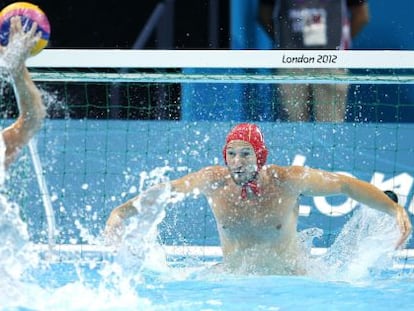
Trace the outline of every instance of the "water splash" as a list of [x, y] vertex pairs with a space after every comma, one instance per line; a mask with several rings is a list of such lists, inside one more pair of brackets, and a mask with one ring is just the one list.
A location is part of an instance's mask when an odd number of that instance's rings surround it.
[[157, 240], [158, 236], [158, 226], [166, 216], [165, 207], [171, 195], [171, 189], [165, 174], [172, 169], [168, 167], [154, 169], [149, 174], [141, 172], [140, 179], [140, 192], [142, 192], [146, 184], [152, 185], [164, 182], [166, 185], [156, 190], [158, 198], [155, 203], [149, 206], [148, 204], [143, 205], [140, 198], [135, 201], [133, 205], [138, 212], [138, 216], [129, 219], [122, 239], [122, 243], [117, 252], [115, 262], [119, 263], [123, 268], [125, 275], [135, 275], [143, 270], [144, 266], [159, 270], [163, 270], [167, 265], [165, 256], [160, 255], [163, 253]]
[[[62, 280], [57, 284], [52, 283], [61, 277], [52, 274], [54, 264], [60, 267], [66, 264], [60, 255], [54, 258], [42, 257], [29, 245], [26, 224], [19, 217], [18, 207], [4, 199], [1, 203], [3, 214], [7, 215], [1, 224], [0, 237], [4, 240], [8, 237], [14, 248], [13, 254], [0, 253], [0, 260], [2, 264], [10, 259], [8, 267], [0, 269], [0, 275], [4, 281], [0, 286], [0, 300], [4, 306], [31, 309], [75, 310], [84, 309], [86, 305], [89, 310], [115, 309], [132, 310], [140, 309], [151, 310], [169, 309], [164, 303], [140, 294], [146, 291], [150, 297], [162, 294], [163, 288], [172, 282], [207, 281], [217, 276], [212, 270], [189, 267], [172, 268], [168, 264], [163, 248], [158, 242], [157, 225], [164, 219], [165, 212], [163, 204], [149, 212], [147, 221], [141, 218], [132, 218], [128, 224], [122, 248], [114, 259], [98, 261], [94, 258], [70, 261], [75, 275], [69, 280]], [[372, 209], [364, 207], [356, 210], [326, 254], [315, 258], [310, 258], [310, 276], [325, 281], [343, 281], [354, 283], [371, 278], [373, 270], [388, 268], [398, 231], [391, 217]], [[165, 176], [169, 169], [153, 171], [141, 176], [141, 186], [167, 180]], [[301, 232], [301, 238], [307, 249], [311, 248], [313, 239], [321, 235], [321, 231], [316, 228]], [[78, 222], [83, 237], [90, 243], [100, 243]], [[39, 283], [38, 271], [45, 271], [41, 278], [44, 283]], [[221, 280], [229, 280], [224, 273], [219, 275]], [[85, 272], [84, 264], [88, 266], [89, 272]], [[167, 187], [163, 194], [169, 196]], [[90, 270], [94, 270], [95, 276], [90, 275]], [[72, 299], [81, 295], [83, 299]]]
[[394, 219], [390, 216], [379, 211], [364, 206], [355, 211], [353, 215], [345, 225], [338, 236], [335, 241], [325, 254], [315, 259], [310, 261], [310, 275], [330, 280], [354, 282], [372, 279], [373, 273], [382, 271], [388, 269], [392, 266], [395, 244], [398, 239], [399, 232]]
[[42, 165], [38, 153], [36, 140], [32, 138], [29, 143], [29, 148], [39, 188], [44, 208], [48, 226], [48, 239], [49, 247], [53, 247], [55, 244], [56, 233], [55, 216], [50, 195], [43, 172]]

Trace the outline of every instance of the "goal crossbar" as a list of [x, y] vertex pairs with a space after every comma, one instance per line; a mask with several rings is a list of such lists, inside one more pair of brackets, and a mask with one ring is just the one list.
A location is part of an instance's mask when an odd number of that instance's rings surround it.
[[[29, 59], [27, 63], [28, 67], [69, 68], [225, 68], [229, 69], [236, 68], [261, 68], [265, 69], [278, 68], [330, 68], [393, 69], [414, 69], [414, 51], [402, 50], [348, 50], [344, 51], [324, 50], [130, 50], [108, 49], [46, 49], [38, 55]], [[2, 61], [0, 65], [5, 66]]]

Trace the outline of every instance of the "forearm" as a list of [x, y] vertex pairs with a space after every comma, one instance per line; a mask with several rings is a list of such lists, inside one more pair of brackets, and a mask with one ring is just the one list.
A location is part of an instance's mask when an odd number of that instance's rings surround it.
[[386, 213], [392, 216], [395, 216], [400, 206], [392, 200], [382, 191], [375, 186], [367, 182], [357, 179], [350, 177], [343, 177], [349, 181], [344, 183], [343, 190], [344, 193], [353, 199], [363, 204]]
[[137, 210], [134, 206], [134, 202], [140, 198], [136, 197], [132, 199], [115, 208], [111, 213], [110, 217], [115, 216], [123, 220], [125, 220], [137, 214]]
[[161, 184], [152, 187], [140, 195], [130, 200], [115, 208], [111, 213], [106, 223], [105, 232], [106, 238], [113, 242], [119, 242], [124, 233], [125, 223], [131, 217], [137, 216], [140, 230], [145, 231], [149, 230], [157, 220], [162, 213], [164, 204], [168, 201], [169, 195], [169, 188], [165, 184]]
[[29, 73], [25, 67], [20, 73], [20, 75], [12, 75], [13, 81], [13, 85], [17, 102], [19, 107], [19, 116], [13, 124], [3, 130], [3, 137], [6, 147], [6, 155], [5, 164], [7, 168], [13, 161], [18, 153], [30, 140], [38, 131], [41, 126], [46, 113], [42, 100], [40, 92], [34, 84], [30, 77]]
[[125, 221], [129, 218], [137, 214], [136, 208], [134, 207], [133, 202], [138, 198], [134, 198], [119, 206], [113, 209], [106, 223], [105, 230], [105, 237], [109, 243], [119, 243], [124, 232]]
[[19, 118], [23, 119], [21, 126], [25, 129], [33, 131], [37, 131], [41, 126], [41, 124], [46, 114], [45, 108], [43, 104], [41, 93], [32, 80], [28, 71], [25, 66], [20, 73], [12, 75], [13, 82], [13, 86], [15, 91], [16, 98], [19, 109]]

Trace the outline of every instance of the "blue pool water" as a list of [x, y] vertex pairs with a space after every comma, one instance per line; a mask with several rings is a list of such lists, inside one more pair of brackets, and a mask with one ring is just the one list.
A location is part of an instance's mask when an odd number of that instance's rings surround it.
[[[414, 299], [414, 260], [407, 257], [396, 257], [393, 251], [395, 240], [389, 216], [379, 218], [379, 212], [368, 209], [362, 209], [352, 217], [334, 243], [325, 254], [315, 255], [309, 259], [309, 274], [305, 276], [268, 276], [233, 274], [220, 270], [217, 265], [222, 257], [188, 256], [171, 255], [153, 239], [145, 246], [136, 245], [133, 252], [118, 252], [111, 248], [100, 245], [91, 246], [57, 245], [51, 250], [45, 245], [24, 243], [24, 235], [19, 239], [14, 235], [16, 257], [8, 260], [2, 255], [2, 278], [0, 296], [2, 310], [290, 310], [411, 310]], [[145, 249], [146, 257], [142, 263], [136, 255], [138, 249]], [[366, 235], [350, 243], [349, 239], [360, 235], [362, 231]], [[370, 224], [367, 228], [364, 219]], [[154, 238], [158, 233], [152, 232]], [[132, 238], [131, 243], [137, 242]]]
[[322, 278], [290, 276], [240, 276], [207, 272], [203, 266], [193, 267], [171, 267], [163, 272], [143, 271], [140, 275], [118, 278], [103, 272], [110, 263], [102, 263], [92, 268], [89, 264], [57, 263], [31, 273], [31, 277], [36, 286], [23, 285], [25, 291], [20, 294], [29, 296], [27, 304], [19, 304], [16, 300], [4, 309], [31, 310], [236, 310], [371, 310], [412, 310], [414, 295], [413, 274], [408, 270], [385, 271], [362, 280], [348, 281], [323, 280]]

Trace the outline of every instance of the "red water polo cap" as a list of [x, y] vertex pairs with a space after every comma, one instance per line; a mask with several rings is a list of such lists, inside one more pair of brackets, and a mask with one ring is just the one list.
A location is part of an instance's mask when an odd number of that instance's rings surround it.
[[226, 155], [226, 151], [228, 143], [234, 140], [241, 140], [247, 142], [251, 144], [256, 154], [258, 171], [261, 169], [266, 162], [268, 153], [268, 151], [265, 145], [264, 138], [259, 127], [257, 125], [249, 123], [241, 123], [233, 128], [229, 133], [226, 139], [226, 143], [223, 149], [223, 155], [225, 163], [227, 164]]

